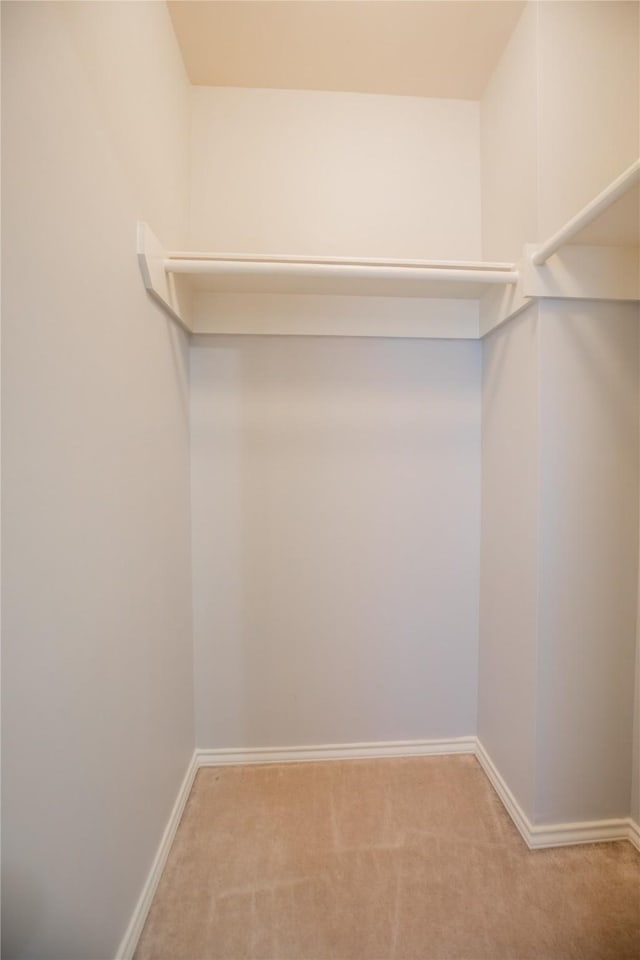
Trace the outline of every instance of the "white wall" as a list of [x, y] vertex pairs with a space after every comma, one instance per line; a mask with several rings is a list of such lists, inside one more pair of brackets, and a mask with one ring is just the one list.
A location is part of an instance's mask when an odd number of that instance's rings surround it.
[[544, 823], [628, 816], [630, 798], [638, 570], [638, 325], [640, 310], [636, 304], [575, 303], [547, 301], [540, 306], [541, 398], [540, 583], [537, 727], [536, 820]]
[[484, 260], [515, 261], [521, 257], [523, 244], [537, 241], [538, 227], [538, 176], [537, 161], [538, 139], [538, 4], [528, 3], [481, 98], [482, 215], [482, 251]]
[[[268, 338], [196, 341], [192, 353], [192, 479], [197, 743], [202, 747], [279, 745], [456, 736], [475, 730], [479, 504], [479, 344]], [[297, 91], [193, 88], [191, 248], [232, 251], [447, 259], [480, 257], [479, 105], [471, 102]], [[315, 307], [331, 311], [324, 299]]]
[[[542, 303], [537, 331], [526, 348], [520, 318], [484, 341], [483, 434], [483, 511], [480, 644], [479, 735], [532, 821], [544, 822], [620, 816], [629, 811], [634, 660], [632, 619], [636, 608], [638, 451], [637, 374], [637, 307], [627, 305]], [[481, 106], [483, 255], [494, 259], [518, 259], [524, 243], [546, 238], [639, 156], [639, 4], [611, 2], [549, 2], [528, 4], [487, 88]], [[529, 377], [539, 378], [540, 427], [533, 429], [535, 387]], [[538, 510], [542, 537], [536, 545], [528, 519]], [[517, 377], [501, 359], [511, 349]], [[634, 809], [638, 810], [640, 774], [636, 773]], [[638, 738], [635, 745], [636, 769], [640, 769]]]
[[478, 736], [529, 818], [536, 823], [604, 819], [628, 815], [631, 789], [638, 566], [638, 305], [543, 301], [484, 339], [481, 576]]
[[483, 255], [486, 259], [511, 260], [521, 257], [523, 244], [546, 239], [634, 161], [640, 153], [639, 3], [595, 0], [550, 0], [528, 3], [484, 92], [481, 104], [482, 187], [482, 233]]
[[480, 344], [476, 342], [243, 337], [195, 341], [191, 356], [192, 398], [192, 485], [197, 744], [204, 747], [266, 746], [464, 736], [475, 731], [480, 477]]
[[114, 956], [153, 858], [193, 748], [187, 353], [184, 339], [144, 293], [135, 258], [135, 221], [142, 216], [179, 239], [186, 209], [188, 90], [164, 3], [65, 4], [11, 3], [2, 5], [3, 63], [3, 425], [3, 797], [3, 957], [83, 959]]
[[494, 331], [483, 342], [482, 425], [482, 498], [478, 737], [527, 814], [533, 815], [535, 790], [535, 731], [538, 604], [539, 446], [539, 414], [538, 307], [533, 305], [517, 318]]
[[538, 4], [539, 34], [538, 84], [539, 88], [539, 209], [540, 239], [545, 239], [579, 210], [640, 155], [640, 62], [639, 3], [613, 0], [596, 0], [592, 2], [551, 1]]
[[638, 592], [638, 626], [636, 632], [636, 662], [635, 685], [634, 724], [632, 747], [632, 764], [631, 803], [630, 807], [631, 817], [640, 825], [640, 579], [639, 577]]
[[[634, 715], [634, 730], [632, 746], [632, 779], [631, 802], [631, 815], [637, 824], [640, 824], [640, 559], [639, 561], [639, 574], [637, 600], [636, 654], [635, 694]], [[638, 401], [640, 404], [640, 388], [638, 394]], [[639, 424], [640, 422], [640, 409], [639, 411]], [[639, 357], [639, 369], [640, 367], [640, 355]]]
[[193, 91], [191, 240], [191, 249], [260, 253], [473, 260], [480, 258], [480, 197], [479, 106], [477, 102], [341, 93], [194, 87]]

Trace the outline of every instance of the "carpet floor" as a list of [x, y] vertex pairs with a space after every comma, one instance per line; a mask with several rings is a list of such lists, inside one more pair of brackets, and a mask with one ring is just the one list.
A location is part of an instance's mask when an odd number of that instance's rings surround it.
[[627, 841], [534, 851], [528, 851], [474, 757], [460, 756], [207, 768], [199, 771], [136, 953], [136, 960], [395, 960], [640, 960], [640, 855]]

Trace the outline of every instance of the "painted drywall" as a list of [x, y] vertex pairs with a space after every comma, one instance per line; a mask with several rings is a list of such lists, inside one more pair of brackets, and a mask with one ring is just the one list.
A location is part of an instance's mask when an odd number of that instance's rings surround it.
[[529, 818], [536, 824], [626, 817], [630, 811], [638, 573], [638, 308], [637, 304], [543, 301], [483, 340], [482, 504], [478, 736]]
[[481, 99], [482, 207], [482, 233], [483, 257], [494, 260], [512, 260], [521, 257], [523, 244], [545, 240], [640, 156], [640, 111], [639, 4], [635, 2], [569, 2], [550, 0], [544, 3], [528, 2]]
[[540, 306], [541, 405], [540, 588], [537, 707], [536, 822], [596, 819], [628, 815], [630, 798], [638, 570], [638, 334], [640, 311], [637, 304], [547, 301]]
[[[638, 590], [638, 623], [636, 631], [636, 666], [635, 687], [634, 720], [631, 767], [632, 775], [630, 813], [636, 824], [640, 825], [640, 579], [639, 579]], [[639, 578], [640, 578], [640, 562], [639, 564]]]
[[539, 425], [538, 306], [533, 305], [517, 318], [492, 332], [483, 342], [482, 410], [482, 501], [479, 654], [478, 737], [527, 815], [533, 814], [535, 790], [535, 754], [537, 623], [538, 619]]
[[479, 305], [477, 300], [426, 299], [414, 297], [379, 297], [369, 296], [260, 293], [209, 293], [200, 290], [192, 299], [192, 328], [199, 333], [318, 336], [364, 336], [404, 338], [476, 339], [479, 331]]
[[480, 258], [480, 197], [479, 108], [478, 102], [322, 92], [193, 87], [192, 93], [192, 176], [190, 248], [235, 252], [339, 256], [476, 260]]
[[528, 3], [489, 81], [481, 100], [482, 220], [482, 250], [484, 259], [510, 262], [521, 258], [523, 244], [537, 241], [538, 221], [537, 211], [538, 195], [537, 169], [538, 109], [537, 69], [538, 47], [538, 4]]
[[268, 337], [196, 339], [191, 353], [192, 493], [197, 745], [205, 747], [246, 747], [451, 737], [474, 733], [476, 713], [480, 480], [480, 342]]
[[[632, 762], [631, 816], [639, 826], [640, 824], [640, 559], [638, 569], [637, 613], [638, 617], [636, 631], [636, 666], [635, 689], [634, 718], [634, 730], [632, 746]], [[638, 394], [638, 400], [640, 404], [640, 388]], [[640, 354], [638, 361], [640, 370]], [[640, 422], [640, 409], [639, 411], [639, 424]]]
[[171, 24], [167, 22], [161, 3], [152, 2], [149, 11], [142, 2], [131, 2], [131, 10], [125, 13], [120, 9], [124, 4], [109, 2], [105, 5], [98, 2], [61, 2], [58, 6], [66, 25], [70, 42], [81, 66], [112, 149], [117, 158], [136, 207], [159, 236], [170, 235], [172, 243], [183, 246], [187, 239], [190, 164], [189, 151], [190, 112], [189, 87]]
[[[640, 668], [636, 667], [636, 693], [635, 720], [633, 746], [632, 773], [631, 816], [636, 824], [640, 824], [640, 761], [639, 757], [640, 751], [640, 720], [637, 719], [640, 715], [640, 708], [638, 704], [640, 701]], [[637, 656], [637, 661], [640, 661], [640, 657]]]
[[[114, 957], [154, 856], [193, 748], [187, 352], [185, 340], [144, 293], [135, 257], [135, 222], [143, 216], [179, 238], [185, 226], [179, 208], [186, 205], [187, 84], [163, 3], [56, 4], [27, 2], [2, 4], [3, 224], [2, 354], [3, 510], [2, 840], [3, 956], [75, 959]], [[147, 168], [149, 181], [141, 188], [141, 171]]]
[[597, 0], [593, 2], [557, 2], [538, 3], [539, 167], [539, 219], [541, 239], [548, 237], [640, 156], [640, 46], [639, 19], [640, 3], [612, 0]]
[[[639, 754], [640, 730], [633, 748], [634, 619], [637, 594], [637, 307], [630, 305], [544, 303], [529, 347], [517, 353], [520, 319], [486, 339], [483, 397], [483, 505], [478, 734], [533, 823], [627, 816], [631, 786], [629, 756]], [[524, 243], [546, 238], [622, 171], [639, 155], [638, 3], [529, 3], [488, 85], [481, 104], [483, 256], [494, 259], [518, 259]], [[536, 376], [540, 393], [540, 424], [535, 426]], [[510, 344], [516, 364], [500, 363]], [[538, 512], [540, 540], [528, 520]], [[640, 806], [637, 772], [632, 807]], [[514, 487], [504, 479], [514, 470]], [[524, 610], [527, 623], [517, 623]]]

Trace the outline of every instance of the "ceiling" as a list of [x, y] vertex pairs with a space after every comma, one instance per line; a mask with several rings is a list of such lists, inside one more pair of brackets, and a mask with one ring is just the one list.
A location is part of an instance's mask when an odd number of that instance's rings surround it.
[[478, 100], [525, 5], [519, 0], [359, 0], [179, 0], [167, 3], [191, 83], [201, 85], [342, 91]]

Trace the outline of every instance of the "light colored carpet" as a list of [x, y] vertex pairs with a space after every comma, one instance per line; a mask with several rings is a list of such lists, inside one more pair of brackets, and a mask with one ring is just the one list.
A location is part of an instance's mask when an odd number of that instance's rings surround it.
[[136, 960], [242, 960], [485, 960], [640, 960], [640, 855], [627, 841], [532, 852], [528, 851], [474, 758], [462, 756], [216, 768], [200, 770], [136, 953]]

